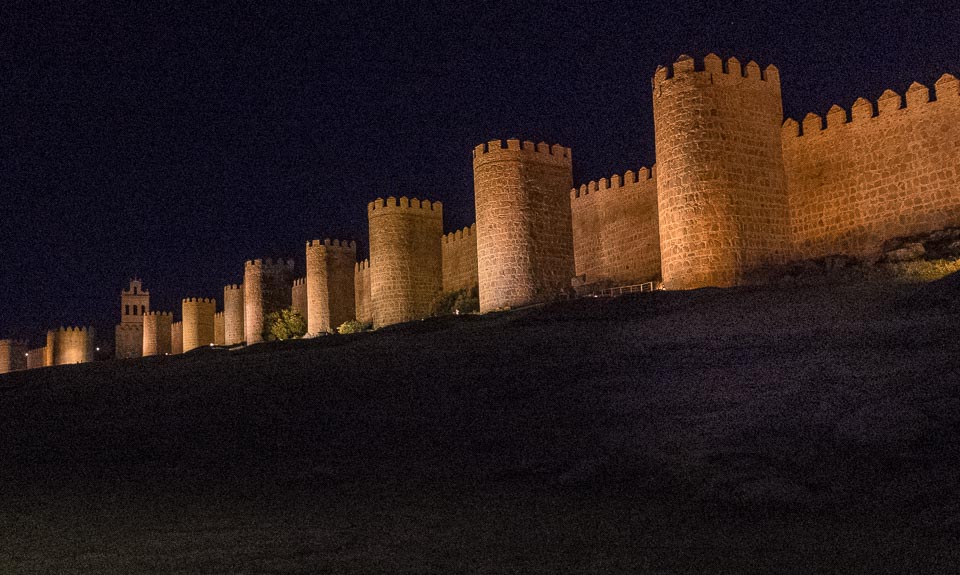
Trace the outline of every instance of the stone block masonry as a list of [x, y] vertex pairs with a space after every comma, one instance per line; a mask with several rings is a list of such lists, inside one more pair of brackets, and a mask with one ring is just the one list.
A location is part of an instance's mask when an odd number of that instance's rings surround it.
[[790, 118], [784, 123], [782, 141], [788, 188], [793, 258], [810, 258], [839, 253], [869, 257], [878, 255], [884, 240], [943, 228], [960, 223], [960, 81], [946, 73], [935, 84], [935, 101], [926, 86], [914, 82], [903, 96], [891, 90], [884, 91], [875, 104], [863, 98], [855, 100], [849, 112], [835, 104], [826, 115], [826, 128], [820, 115], [808, 114], [800, 125]]
[[171, 343], [172, 315], [170, 312], [148, 312], [143, 318], [143, 356], [163, 355], [171, 353]]
[[243, 285], [232, 284], [224, 287], [223, 301], [224, 313], [224, 345], [235, 345], [245, 341], [244, 332], [244, 290]]
[[47, 331], [47, 340], [45, 365], [51, 366], [58, 365], [68, 365], [93, 361], [95, 345], [95, 331], [93, 327], [62, 327], [56, 330]]
[[332, 333], [341, 324], [357, 317], [355, 268], [356, 264], [356, 244], [352, 242], [326, 239], [306, 242], [306, 314], [308, 334]]
[[479, 281], [478, 274], [476, 224], [470, 226], [443, 236], [442, 251], [441, 257], [442, 261], [443, 287], [443, 292], [451, 292], [459, 290], [469, 290], [477, 286]]
[[183, 326], [182, 322], [173, 322], [171, 325], [170, 337], [171, 335], [170, 353], [174, 355], [178, 354], [182, 354], [184, 350], [183, 345]]
[[215, 324], [216, 300], [204, 298], [187, 298], [182, 301], [182, 327], [183, 353], [187, 352], [202, 346], [208, 346], [215, 342]]
[[632, 171], [591, 182], [571, 191], [572, 227], [576, 276], [584, 278], [588, 285], [627, 285], [660, 280], [661, 264], [656, 172], [655, 168]]
[[265, 320], [268, 315], [286, 308], [292, 306], [292, 290], [294, 263], [293, 259], [285, 260], [279, 259], [275, 261], [269, 258], [265, 260], [250, 260], [245, 263], [244, 274], [244, 333], [248, 345], [264, 341]]
[[385, 200], [378, 199], [368, 205], [370, 249], [370, 283], [373, 323], [376, 327], [422, 318], [429, 315], [432, 301], [442, 288], [441, 242], [442, 238], [442, 203], [415, 199], [389, 197]]
[[0, 342], [0, 374], [27, 369], [27, 346], [25, 342], [3, 338]]
[[574, 255], [569, 191], [572, 186], [572, 162], [570, 149], [557, 145], [537, 144], [511, 139], [505, 145], [499, 140], [475, 147], [473, 159], [475, 193], [479, 296], [481, 312], [553, 300], [568, 292], [574, 272]]
[[727, 286], [739, 284], [750, 272], [766, 265], [783, 262], [787, 258], [790, 244], [786, 184], [780, 140], [782, 116], [779, 73], [770, 65], [763, 73], [754, 61], [742, 68], [739, 61], [732, 57], [724, 63], [712, 53], [703, 59], [703, 70], [696, 70], [694, 60], [683, 55], [671, 68], [658, 68], [653, 80], [653, 102], [657, 164], [658, 209], [663, 282], [667, 288], [684, 289], [705, 286]]
[[364, 260], [355, 265], [354, 277], [355, 289], [355, 298], [356, 318], [360, 323], [373, 324], [373, 311], [372, 298], [370, 288], [370, 271], [369, 260]]

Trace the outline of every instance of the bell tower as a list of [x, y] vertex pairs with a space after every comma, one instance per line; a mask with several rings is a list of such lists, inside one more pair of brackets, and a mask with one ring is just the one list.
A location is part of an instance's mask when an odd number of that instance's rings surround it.
[[116, 327], [116, 339], [115, 350], [117, 359], [141, 357], [143, 348], [143, 316], [150, 312], [149, 292], [143, 289], [141, 279], [130, 279], [129, 287], [122, 291], [120, 308], [121, 322]]

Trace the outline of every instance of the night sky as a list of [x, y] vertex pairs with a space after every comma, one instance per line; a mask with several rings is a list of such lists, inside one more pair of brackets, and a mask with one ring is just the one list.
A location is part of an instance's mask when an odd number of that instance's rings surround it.
[[887, 87], [902, 92], [914, 80], [930, 85], [944, 72], [960, 75], [960, 2], [754, 2], [677, 0], [669, 2], [456, 2], [364, 3], [212, 2], [176, 2], [2, 2], [0, 10], [0, 337], [26, 337], [38, 345], [45, 330], [63, 325], [94, 325], [107, 340], [119, 318], [119, 293], [132, 275], [144, 279], [154, 309], [179, 311], [179, 299], [190, 296], [222, 297], [222, 285], [240, 282], [245, 259], [292, 255], [302, 271], [305, 240], [328, 237], [355, 239], [366, 253], [366, 203], [379, 196], [404, 195], [442, 201], [447, 232], [474, 222], [471, 148], [490, 139], [517, 137], [571, 146], [577, 184], [655, 162], [650, 82], [654, 69], [684, 53], [699, 57], [711, 52], [780, 67], [786, 115], [799, 119], [811, 110], [823, 114], [834, 102], [848, 108], [858, 95], [874, 99]]

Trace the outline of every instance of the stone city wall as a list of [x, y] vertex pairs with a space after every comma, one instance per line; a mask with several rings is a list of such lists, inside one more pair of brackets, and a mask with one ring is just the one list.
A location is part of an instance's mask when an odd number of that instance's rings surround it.
[[797, 122], [789, 118], [783, 125], [783, 152], [788, 185], [790, 218], [794, 258], [810, 258], [837, 253], [876, 257], [884, 240], [939, 229], [960, 223], [960, 82], [953, 76], [945, 74], [936, 82], [934, 94], [925, 86], [914, 82], [903, 97], [892, 90], [884, 91], [875, 104], [863, 98], [856, 99], [849, 111], [834, 105], [826, 115], [826, 127], [821, 116], [811, 113], [804, 118], [801, 131]]
[[442, 245], [442, 283], [444, 292], [450, 292], [463, 289], [470, 290], [478, 285], [478, 270], [476, 224], [444, 235]]
[[586, 284], [628, 285], [661, 279], [661, 265], [656, 172], [655, 168], [632, 171], [584, 184], [571, 191], [572, 228], [576, 276], [584, 277]]

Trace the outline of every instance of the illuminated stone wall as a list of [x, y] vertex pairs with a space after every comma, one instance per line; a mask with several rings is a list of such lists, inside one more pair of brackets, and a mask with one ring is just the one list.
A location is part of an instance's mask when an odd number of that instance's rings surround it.
[[708, 285], [727, 286], [741, 283], [752, 270], [786, 259], [790, 243], [786, 185], [781, 148], [782, 111], [778, 70], [770, 65], [763, 73], [754, 61], [744, 67], [733, 57], [724, 63], [712, 53], [704, 59], [703, 70], [695, 70], [694, 60], [683, 56], [669, 68], [659, 67], [653, 79], [653, 102], [657, 164], [658, 207], [663, 281], [666, 287], [683, 289]]
[[171, 339], [172, 313], [168, 312], [149, 312], [143, 318], [143, 356], [163, 355], [171, 353]]
[[291, 305], [292, 309], [300, 314], [306, 322], [308, 311], [308, 304], [306, 278], [295, 278], [291, 290]]
[[292, 306], [292, 288], [294, 265], [293, 260], [268, 260], [250, 260], [245, 263], [244, 280], [244, 326], [245, 340], [248, 345], [263, 341], [264, 323], [267, 315]]
[[180, 321], [171, 323], [171, 339], [170, 354], [183, 354], [183, 325]]
[[464, 289], [471, 289], [478, 285], [478, 270], [476, 224], [444, 235], [442, 245], [442, 276], [443, 292], [449, 292]]
[[47, 351], [48, 357], [52, 354], [52, 365], [67, 365], [94, 361], [94, 349], [95, 331], [93, 327], [68, 327], [49, 331], [47, 338]]
[[442, 290], [442, 207], [441, 203], [425, 200], [389, 197], [385, 200], [378, 199], [368, 204], [370, 252], [370, 287], [374, 326], [379, 327], [429, 316], [432, 300]]
[[24, 342], [8, 339], [4, 339], [0, 341], [0, 374], [27, 369], [27, 347]]
[[574, 260], [569, 192], [572, 186], [571, 149], [558, 145], [536, 144], [510, 139], [504, 148], [502, 141], [493, 141], [475, 147], [473, 161], [475, 193], [479, 296], [481, 311], [554, 300], [569, 291], [574, 273]]
[[201, 346], [208, 346], [214, 342], [215, 334], [215, 324], [216, 300], [211, 298], [188, 298], [182, 300], [182, 330], [183, 352], [187, 352]]
[[363, 260], [355, 265], [354, 277], [355, 279], [355, 306], [356, 310], [355, 315], [357, 320], [362, 323], [368, 324], [372, 324], [373, 320], [373, 310], [370, 286], [370, 271], [369, 260]]
[[115, 330], [115, 356], [119, 359], [141, 357], [143, 348], [143, 338], [142, 317], [150, 311], [150, 295], [148, 291], [143, 289], [141, 279], [131, 279], [127, 288], [122, 291], [120, 305], [121, 321]]
[[877, 256], [884, 240], [939, 229], [960, 223], [960, 84], [952, 75], [944, 75], [936, 82], [934, 102], [927, 87], [914, 83], [903, 97], [889, 89], [874, 103], [862, 98], [856, 100], [849, 111], [834, 105], [826, 115], [826, 127], [821, 116], [809, 114], [803, 119], [801, 136], [798, 123], [790, 118], [783, 125], [783, 152], [787, 177], [794, 257], [807, 258], [837, 253]]
[[27, 352], [27, 369], [33, 369], [45, 367], [45, 363], [46, 347], [42, 347], [38, 348], [32, 349]]
[[241, 343], [245, 341], [244, 332], [244, 290], [243, 285], [232, 284], [224, 287], [224, 341], [225, 345], [233, 345]]
[[332, 332], [344, 322], [352, 320], [357, 316], [356, 303], [356, 244], [352, 242], [326, 239], [306, 242], [306, 306], [307, 332], [314, 335], [326, 332]]
[[225, 345], [225, 319], [224, 312], [217, 312], [214, 316], [214, 345]]
[[616, 175], [583, 185], [571, 192], [572, 228], [576, 276], [584, 276], [586, 284], [628, 285], [660, 279], [661, 269], [659, 224], [657, 204], [657, 183], [655, 169], [642, 168], [639, 172], [628, 171], [622, 176]]

